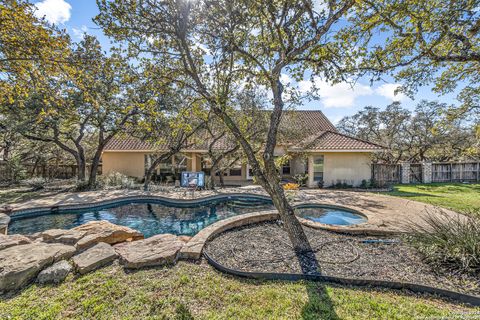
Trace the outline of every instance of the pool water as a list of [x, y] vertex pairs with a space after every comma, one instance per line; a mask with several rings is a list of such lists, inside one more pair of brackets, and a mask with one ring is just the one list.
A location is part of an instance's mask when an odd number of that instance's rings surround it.
[[367, 218], [363, 215], [349, 210], [340, 208], [317, 205], [308, 205], [297, 207], [295, 210], [298, 216], [312, 221], [330, 225], [341, 225], [339, 226], [353, 225], [366, 222]]
[[47, 212], [41, 215], [18, 217], [13, 216], [8, 230], [9, 234], [30, 234], [51, 229], [69, 229], [91, 221], [106, 220], [115, 224], [130, 227], [143, 233], [146, 238], [158, 234], [167, 233], [192, 236], [207, 226], [219, 220], [245, 213], [273, 209], [272, 205], [270, 200], [258, 198], [238, 197], [233, 199], [212, 200], [203, 205], [189, 204], [178, 204], [155, 202], [134, 201], [118, 203], [93, 210], [89, 209], [61, 211], [55, 213]]
[[[200, 204], [182, 202], [174, 203], [161, 200], [138, 200], [118, 202], [113, 204], [84, 209], [72, 210], [45, 211], [39, 214], [14, 215], [8, 229], [9, 234], [30, 234], [51, 229], [69, 229], [93, 221], [106, 220], [112, 223], [133, 228], [143, 233], [146, 238], [158, 234], [167, 233], [193, 236], [205, 227], [225, 218], [252, 212], [274, 209], [271, 200], [264, 198], [241, 196], [229, 196], [224, 198], [204, 201]], [[342, 209], [313, 204], [305, 204], [295, 208], [296, 214], [301, 217], [325, 224], [342, 225], [348, 225], [361, 223], [367, 221], [366, 216]]]

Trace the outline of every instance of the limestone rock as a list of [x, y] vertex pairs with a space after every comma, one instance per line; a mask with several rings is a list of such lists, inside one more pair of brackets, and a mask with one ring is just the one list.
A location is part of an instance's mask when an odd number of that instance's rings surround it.
[[72, 269], [72, 266], [66, 260], [62, 260], [41, 271], [37, 277], [37, 282], [41, 284], [57, 284], [65, 280], [65, 279]]
[[182, 236], [178, 236], [178, 239], [186, 243], [188, 243], [192, 238], [191, 236], [181, 235]]
[[0, 213], [0, 234], [7, 234], [8, 225], [10, 221], [10, 217], [4, 213]]
[[30, 239], [24, 236], [15, 234], [13, 235], [6, 235], [0, 234], [0, 250], [2, 250], [8, 248], [12, 246], [18, 245], [31, 243]]
[[37, 237], [42, 239], [42, 241], [49, 243], [60, 243], [72, 245], [76, 244], [80, 239], [86, 235], [86, 232], [73, 229], [68, 230], [60, 229], [51, 229], [42, 232], [37, 235]]
[[139, 240], [144, 238], [143, 234], [136, 230], [126, 227], [113, 224], [107, 221], [92, 221], [72, 229], [78, 231], [85, 232], [85, 236], [81, 239], [76, 244], [79, 249], [87, 248], [97, 243], [102, 242], [110, 244], [114, 244], [129, 241]]
[[76, 269], [80, 274], [84, 274], [106, 265], [110, 263], [117, 258], [117, 254], [112, 246], [106, 243], [101, 242], [81, 253], [77, 255], [72, 258], [73, 263]]
[[75, 247], [61, 244], [32, 243], [13, 246], [0, 251], [0, 292], [4, 292], [19, 289], [35, 278], [36, 275], [45, 267], [57, 261], [70, 258], [76, 250]]
[[185, 243], [176, 236], [171, 234], [160, 234], [143, 240], [119, 244], [115, 246], [115, 249], [120, 256], [121, 263], [127, 268], [131, 268], [133, 269], [145, 267], [156, 266], [175, 263], [178, 257], [178, 253]]

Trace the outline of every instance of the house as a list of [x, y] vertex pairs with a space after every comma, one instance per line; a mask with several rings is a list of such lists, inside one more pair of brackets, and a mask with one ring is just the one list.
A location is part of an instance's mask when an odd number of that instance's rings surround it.
[[[288, 155], [287, 160], [280, 170], [283, 178], [289, 179], [298, 174], [308, 174], [308, 187], [316, 187], [320, 184], [327, 186], [340, 182], [352, 185], [360, 185], [363, 179], [368, 181], [371, 177], [371, 154], [380, 151], [384, 148], [376, 144], [339, 133], [333, 125], [324, 115], [321, 111], [302, 111], [287, 111], [283, 114], [275, 156], [281, 156]], [[162, 147], [154, 146], [150, 143], [131, 136], [121, 136], [111, 140], [106, 147], [102, 157], [104, 173], [119, 172], [132, 177], [142, 178], [153, 156], [162, 151]], [[174, 181], [181, 171], [210, 171], [210, 162], [207, 156], [207, 150], [205, 145], [197, 145], [185, 149], [159, 166], [156, 174], [167, 181]], [[228, 184], [246, 184], [254, 179], [247, 163], [240, 162], [224, 172], [224, 181]]]

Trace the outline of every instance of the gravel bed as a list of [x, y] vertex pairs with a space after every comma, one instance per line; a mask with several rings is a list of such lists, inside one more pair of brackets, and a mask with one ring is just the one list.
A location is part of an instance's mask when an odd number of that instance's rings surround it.
[[[477, 295], [480, 295], [480, 279], [471, 275], [455, 274], [446, 270], [434, 269], [423, 261], [419, 252], [404, 243], [399, 239], [348, 235], [304, 227], [306, 233], [315, 252], [323, 275], [363, 279], [385, 280], [415, 283]], [[234, 229], [222, 233], [207, 243], [205, 249], [210, 256], [224, 266], [238, 270], [256, 272], [301, 273], [300, 266], [291, 246], [288, 236], [279, 221], [262, 223]], [[378, 240], [388, 241], [388, 243], [377, 243]]]

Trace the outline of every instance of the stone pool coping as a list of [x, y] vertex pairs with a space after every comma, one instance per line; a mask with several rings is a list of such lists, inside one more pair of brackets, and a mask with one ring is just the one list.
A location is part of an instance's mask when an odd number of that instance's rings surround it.
[[0, 234], [7, 234], [8, 226], [11, 219], [9, 216], [3, 213], [0, 213]]

